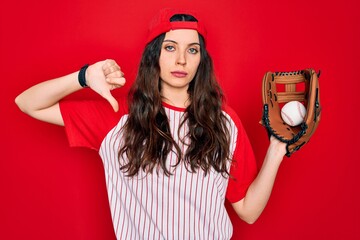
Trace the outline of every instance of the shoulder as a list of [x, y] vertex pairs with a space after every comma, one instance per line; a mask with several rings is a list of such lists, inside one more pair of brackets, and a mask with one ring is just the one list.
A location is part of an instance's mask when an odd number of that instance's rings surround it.
[[227, 104], [225, 103], [223, 103], [222, 108], [222, 110], [225, 115], [228, 119], [228, 120], [232, 122], [238, 127], [242, 127], [242, 124], [240, 119], [238, 115], [234, 109]]

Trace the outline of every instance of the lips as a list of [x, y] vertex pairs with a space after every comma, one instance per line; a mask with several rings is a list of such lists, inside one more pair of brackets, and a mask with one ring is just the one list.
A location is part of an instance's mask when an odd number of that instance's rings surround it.
[[175, 77], [179, 78], [183, 78], [187, 76], [188, 74], [186, 72], [182, 71], [174, 71], [170, 73]]

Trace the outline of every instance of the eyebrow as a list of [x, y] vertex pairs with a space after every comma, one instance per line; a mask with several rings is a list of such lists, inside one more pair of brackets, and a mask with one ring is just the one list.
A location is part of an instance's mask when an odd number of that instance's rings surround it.
[[[179, 44], [177, 42], [173, 40], [166, 39], [162, 42], [164, 43], [165, 42], [171, 42], [177, 44]], [[200, 43], [196, 42], [188, 44], [188, 46], [195, 45], [199, 45], [200, 47]]]

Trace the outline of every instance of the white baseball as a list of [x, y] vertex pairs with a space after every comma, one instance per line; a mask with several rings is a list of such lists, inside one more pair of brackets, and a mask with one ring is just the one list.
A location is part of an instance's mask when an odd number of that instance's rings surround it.
[[305, 115], [306, 113], [306, 109], [304, 105], [301, 102], [297, 101], [290, 101], [283, 106], [281, 110], [281, 116], [284, 122], [291, 126], [296, 126], [301, 124], [304, 120]]

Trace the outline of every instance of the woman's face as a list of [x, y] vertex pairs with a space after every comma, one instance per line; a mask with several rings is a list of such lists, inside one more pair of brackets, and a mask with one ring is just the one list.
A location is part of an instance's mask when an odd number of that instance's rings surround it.
[[197, 30], [183, 29], [173, 30], [166, 33], [161, 50], [159, 62], [160, 67], [161, 89], [163, 96], [170, 95], [176, 91], [176, 93], [182, 92], [186, 95], [189, 84], [196, 74], [200, 61], [200, 44]]

